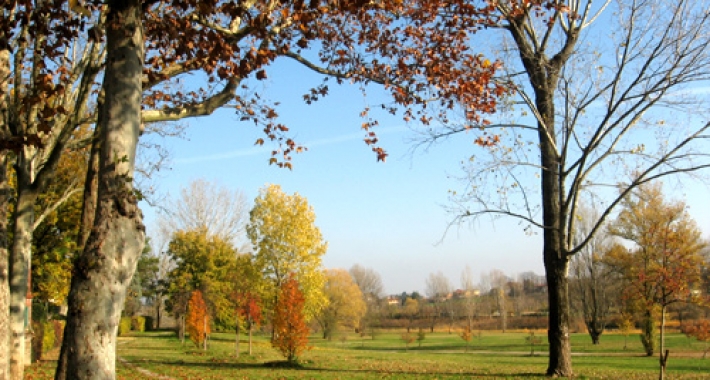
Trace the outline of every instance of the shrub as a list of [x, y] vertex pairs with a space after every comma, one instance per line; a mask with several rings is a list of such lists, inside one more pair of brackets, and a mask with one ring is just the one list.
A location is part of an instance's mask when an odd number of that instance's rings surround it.
[[118, 333], [119, 336], [123, 336], [129, 333], [131, 329], [132, 319], [129, 317], [122, 317], [120, 320], [119, 324]]
[[42, 352], [46, 352], [56, 347], [57, 345], [57, 339], [52, 321], [42, 323], [42, 331], [43, 335], [42, 340]]
[[131, 330], [140, 332], [144, 332], [146, 329], [145, 330], [146, 321], [145, 317], [139, 316], [135, 316], [131, 318]]

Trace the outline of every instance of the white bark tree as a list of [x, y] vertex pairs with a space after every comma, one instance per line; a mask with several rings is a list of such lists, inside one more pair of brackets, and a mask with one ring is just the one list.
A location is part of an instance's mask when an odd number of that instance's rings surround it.
[[[9, 379], [10, 327], [9, 329], [10, 307], [9, 266], [9, 253], [7, 248], [8, 226], [8, 218], [0, 218], [0, 379]], [[0, 31], [0, 140], [5, 141], [10, 137], [8, 122], [8, 112], [10, 61], [10, 52], [4, 32]], [[7, 174], [7, 161], [9, 153], [8, 147], [0, 147], [0, 215], [7, 215], [7, 206], [10, 201], [10, 188]]]
[[100, 145], [98, 167], [96, 175], [97, 189], [92, 227], [82, 254], [77, 258], [69, 296], [69, 309], [57, 378], [82, 379], [114, 379], [117, 331], [126, 292], [144, 245], [145, 233], [137, 198], [132, 187], [135, 155], [141, 124], [142, 79], [144, 47], [141, 1], [136, 0], [120, 1], [110, 1], [107, 19], [107, 55], [103, 89], [105, 97], [97, 127], [99, 133], [94, 141], [94, 147]]
[[247, 243], [245, 233], [245, 226], [248, 220], [248, 203], [243, 193], [237, 190], [232, 190], [223, 185], [202, 179], [192, 180], [188, 188], [182, 188], [178, 198], [168, 198], [162, 211], [159, 223], [160, 228], [167, 229], [166, 236], [170, 236], [174, 232], [180, 230], [190, 231], [204, 228], [210, 236], [216, 236], [225, 241], [231, 242], [236, 247], [243, 246]]

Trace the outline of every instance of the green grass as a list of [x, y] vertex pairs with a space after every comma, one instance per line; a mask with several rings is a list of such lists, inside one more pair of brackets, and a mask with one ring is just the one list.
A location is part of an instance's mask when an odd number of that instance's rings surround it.
[[[542, 344], [535, 347], [536, 356], [530, 356], [530, 346], [525, 343], [525, 333], [484, 333], [472, 340], [468, 352], [465, 352], [465, 342], [456, 335], [444, 332], [428, 333], [420, 348], [415, 340], [407, 350], [400, 337], [401, 333], [384, 333], [377, 335], [375, 341], [368, 338], [363, 340], [353, 334], [345, 340], [336, 338], [329, 342], [314, 335], [311, 339], [312, 348], [301, 356], [301, 369], [278, 368], [264, 364], [282, 360], [263, 335], [255, 338], [254, 355], [246, 355], [247, 344], [242, 340], [240, 357], [236, 358], [234, 352], [234, 336], [230, 334], [213, 334], [209, 351], [203, 352], [188, 342], [184, 346], [169, 332], [137, 334], [119, 340], [118, 354], [133, 365], [117, 364], [117, 378], [122, 379], [145, 379], [147, 375], [139, 373], [135, 367], [143, 368], [155, 373], [177, 379], [454, 379], [469, 378], [492, 379], [542, 379], [547, 363], [547, 346]], [[644, 357], [637, 335], [629, 337], [627, 350], [623, 350], [624, 336], [609, 334], [603, 336], [600, 345], [594, 347], [586, 334], [576, 334], [571, 337], [574, 355], [573, 364], [578, 379], [649, 379], [657, 376], [658, 357]], [[670, 351], [668, 379], [710, 379], [710, 359], [703, 360], [698, 357], [703, 344], [691, 341], [682, 335], [671, 334], [667, 340]], [[51, 379], [55, 362], [49, 361], [27, 368], [27, 379]], [[535, 334], [544, 337], [542, 333]]]

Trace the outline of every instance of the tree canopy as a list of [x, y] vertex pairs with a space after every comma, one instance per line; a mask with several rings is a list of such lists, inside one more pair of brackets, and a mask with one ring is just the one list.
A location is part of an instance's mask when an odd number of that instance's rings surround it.
[[322, 256], [326, 253], [327, 243], [323, 240], [320, 230], [315, 224], [315, 213], [305, 198], [297, 194], [288, 195], [277, 185], [268, 185], [260, 190], [259, 196], [255, 199], [246, 231], [254, 248], [256, 265], [270, 284], [267, 290], [272, 302], [276, 300], [277, 291], [291, 275], [298, 283], [305, 299], [304, 312], [308, 320], [313, 317], [328, 303], [323, 291], [325, 281], [321, 266]]
[[233, 305], [230, 299], [232, 284], [229, 280], [236, 269], [237, 261], [237, 254], [231, 244], [216, 236], [209, 236], [206, 229], [199, 229], [191, 231], [177, 231], [167, 248], [175, 263], [175, 267], [168, 273], [169, 283], [169, 292], [173, 311], [184, 316], [187, 298], [194, 290], [200, 290], [207, 304], [216, 324], [221, 327], [230, 327], [235, 325], [235, 319]]
[[327, 305], [320, 313], [317, 318], [323, 330], [324, 338], [331, 339], [338, 328], [342, 326], [354, 329], [358, 327], [361, 319], [364, 315], [366, 311], [366, 306], [362, 293], [348, 272], [342, 269], [331, 269], [325, 271], [325, 282], [324, 293], [328, 300]]

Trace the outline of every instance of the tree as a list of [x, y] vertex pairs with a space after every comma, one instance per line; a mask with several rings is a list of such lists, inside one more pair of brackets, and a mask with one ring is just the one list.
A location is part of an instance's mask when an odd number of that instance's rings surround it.
[[[668, 352], [664, 350], [664, 338], [667, 307], [673, 303], [693, 301], [693, 287], [700, 285], [703, 260], [701, 253], [705, 245], [701, 238], [701, 232], [689, 216], [682, 202], [668, 202], [664, 200], [660, 184], [650, 184], [639, 187], [636, 191], [624, 199], [623, 207], [616, 220], [610, 227], [609, 232], [633, 244], [633, 248], [614, 250], [614, 256], [610, 258], [611, 262], [622, 268], [628, 281], [623, 291], [629, 298], [640, 303], [646, 316], [650, 316], [654, 307], [660, 307], [660, 378], [664, 377]], [[643, 343], [647, 348], [647, 353], [653, 354], [652, 341]]]
[[272, 345], [279, 350], [284, 357], [291, 363], [296, 363], [299, 356], [302, 352], [308, 348], [308, 336], [309, 330], [307, 326], [304, 311], [306, 300], [294, 275], [289, 275], [280, 288], [280, 292], [274, 312], [273, 327], [274, 325], [274, 335], [272, 339]]
[[85, 176], [87, 151], [82, 149], [63, 153], [56, 170], [53, 180], [37, 198], [34, 212], [37, 218], [33, 221], [31, 267], [31, 289], [34, 300], [52, 303], [57, 306], [63, 305], [69, 291], [73, 261], [78, 251], [79, 228], [81, 223], [81, 196], [77, 184], [81, 184]]
[[633, 316], [630, 314], [623, 311], [618, 322], [619, 326], [619, 329], [624, 336], [624, 350], [628, 349], [627, 348], [627, 338], [634, 326]]
[[[261, 299], [257, 294], [250, 292], [238, 294], [237, 309], [237, 313], [245, 323], [249, 339], [249, 347], [248, 351], [250, 356], [252, 353], [252, 336], [253, 328], [260, 323], [262, 319], [261, 306]], [[236, 356], [239, 357], [239, 321], [237, 324], [236, 352]]]
[[366, 268], [358, 264], [355, 264], [350, 268], [349, 273], [353, 281], [359, 288], [368, 304], [373, 303], [377, 303], [385, 294], [381, 276], [373, 268]]
[[[571, 290], [573, 299], [578, 302], [588, 332], [592, 340], [593, 344], [597, 345], [604, 330], [613, 304], [614, 294], [618, 294], [619, 289], [615, 289], [614, 275], [604, 263], [604, 256], [611, 246], [607, 236], [597, 234], [572, 258], [570, 266]], [[584, 207], [586, 211], [580, 212], [582, 219], [577, 224], [577, 234], [583, 238], [588, 235], [589, 229], [593, 227], [589, 222], [595, 222], [598, 218], [590, 208]]]
[[464, 293], [464, 300], [463, 298], [464, 310], [467, 321], [467, 326], [470, 330], [472, 327], [472, 323], [475, 312], [477, 296], [475, 292], [473, 276], [470, 266], [466, 265], [465, 269], [461, 272], [461, 286]]
[[346, 326], [354, 329], [358, 327], [361, 319], [366, 311], [366, 306], [360, 288], [354, 283], [352, 278], [346, 270], [340, 269], [331, 269], [325, 271], [325, 280], [324, 293], [327, 299], [327, 306], [321, 310], [320, 314], [316, 317], [323, 331], [323, 338], [330, 340], [340, 326]]
[[419, 312], [419, 301], [415, 298], [411, 297], [407, 297], [402, 308], [402, 313], [407, 320], [407, 333], [409, 333], [411, 329], [414, 320]]
[[[109, 1], [107, 18], [106, 41], [107, 58], [102, 91], [105, 95], [96, 129], [92, 152], [98, 152], [98, 169], [95, 174], [97, 189], [95, 203], [85, 201], [85, 216], [92, 218], [92, 222], [83, 224], [91, 227], [82, 253], [76, 260], [70, 289], [68, 315], [56, 378], [115, 378], [115, 354], [116, 334], [124, 299], [144, 243], [145, 233], [137, 198], [132, 186], [136, 145], [140, 134], [141, 116], [142, 76], [144, 52], [141, 1]], [[90, 187], [94, 180], [88, 177], [86, 182]], [[81, 326], [97, 326], [88, 329]]]
[[465, 348], [465, 352], [467, 352], [469, 347], [470, 341], [472, 340], [473, 336], [472, 330], [470, 326], [465, 326], [461, 333], [459, 335], [466, 343]]
[[381, 312], [381, 301], [385, 294], [384, 288], [380, 275], [371, 268], [366, 268], [356, 263], [350, 268], [349, 272], [354, 282], [359, 288], [363, 296], [367, 309], [361, 328], [361, 334], [365, 333], [366, 328], [370, 327], [372, 338], [374, 340], [374, 329]]
[[192, 231], [177, 231], [173, 236], [168, 248], [168, 252], [174, 260], [174, 267], [168, 275], [168, 289], [171, 299], [172, 311], [178, 315], [184, 315], [186, 305], [182, 303], [187, 301], [185, 295], [189, 294], [195, 290], [200, 290], [212, 313], [216, 325], [222, 328], [232, 328], [235, 324], [233, 303], [229, 300], [233, 284], [229, 279], [237, 267], [237, 253], [231, 244], [215, 235], [210, 236], [207, 230], [203, 228]]
[[705, 319], [697, 322], [693, 325], [688, 328], [685, 333], [690, 337], [695, 337], [699, 342], [704, 342], [703, 355], [703, 359], [705, 359], [709, 350], [708, 346], [708, 342], [710, 342], [710, 321]]
[[153, 255], [150, 243], [147, 237], [146, 242], [142, 253], [136, 266], [136, 270], [127, 294], [125, 304], [123, 310], [124, 315], [133, 316], [139, 313], [143, 304], [143, 298], [152, 298], [155, 290], [152, 286], [152, 274], [158, 271], [159, 259]]
[[405, 348], [407, 352], [408, 351], [409, 345], [416, 339], [415, 335], [411, 334], [408, 328], [408, 331], [404, 333], [401, 334], [401, 338], [405, 344]]
[[425, 293], [429, 299], [433, 302], [434, 308], [434, 312], [432, 317], [431, 332], [433, 332], [436, 319], [443, 311], [441, 306], [448, 301], [448, 303], [453, 303], [450, 299], [452, 287], [447, 277], [440, 271], [436, 273], [430, 273], [426, 281], [426, 288]]
[[[41, 22], [47, 13], [54, 23], [72, 28], [70, 35], [86, 35], [95, 52], [107, 52], [91, 67], [94, 77], [105, 66], [103, 89], [97, 100], [99, 111], [93, 140], [91, 166], [86, 182], [83, 230], [87, 236], [117, 229], [118, 224], [135, 216], [130, 180], [109, 182], [109, 178], [133, 179], [134, 152], [142, 124], [208, 115], [221, 106], [232, 105], [241, 119], [263, 126], [267, 138], [279, 144], [271, 163], [290, 168], [290, 154], [303, 149], [285, 135], [287, 128], [276, 122], [277, 112], [254, 92], [237, 95], [238, 90], [249, 86], [248, 79], [264, 80], [267, 76], [265, 68], [278, 57], [288, 57], [317, 72], [337, 78], [337, 82], [379, 83], [393, 96], [394, 106], [385, 108], [390, 112], [402, 107], [405, 119], [418, 118], [426, 123], [432, 119], [427, 115], [435, 102], [448, 110], [456, 100], [465, 102], [472, 119], [480, 120], [480, 113], [494, 112], [496, 98], [504, 92], [503, 86], [490, 80], [498, 66], [467, 50], [468, 33], [459, 33], [485, 10], [472, 9], [451, 20], [442, 28], [443, 14], [449, 14], [449, 4], [385, 1], [376, 3], [316, 1], [305, 4], [301, 2], [254, 2], [245, 4], [159, 1], [146, 3], [109, 1], [107, 8], [101, 1], [91, 0], [76, 14], [70, 12], [64, 2], [47, 3], [52, 12], [36, 12]], [[68, 376], [66, 366], [72, 366], [113, 377], [113, 355], [104, 353], [115, 350], [115, 339], [73, 338], [74, 328], [80, 321], [70, 321], [61, 359], [57, 379]], [[94, 268], [100, 283], [111, 283], [109, 269], [129, 279], [140, 252], [142, 226], [139, 217], [134, 220], [137, 232], [122, 234], [132, 248], [122, 252], [126, 264], [117, 270], [109, 266]], [[37, 20], [11, 8], [2, 10], [11, 15], [1, 26], [4, 34], [12, 36], [15, 30], [26, 31]], [[113, 246], [106, 246], [101, 254], [95, 255], [99, 247], [88, 248], [91, 243], [102, 239], [89, 238], [78, 263], [86, 264], [118, 256]], [[207, 79], [205, 87], [168, 93], [164, 90], [192, 73], [202, 73]], [[364, 139], [382, 161], [387, 157], [371, 128], [377, 123], [365, 109]], [[83, 279], [72, 285], [71, 302], [96, 303], [103, 295], [80, 287], [87, 284]], [[114, 218], [102, 202], [117, 194], [117, 204], [128, 198], [128, 218]], [[108, 322], [107, 335], [115, 330], [113, 316], [91, 311], [80, 315], [75, 311], [70, 318]], [[304, 99], [310, 103], [329, 93], [327, 84], [315, 87]], [[122, 300], [128, 281], [118, 281], [115, 301]], [[124, 45], [138, 28], [147, 37]], [[83, 342], [99, 342], [100, 350], [87, 350]], [[304, 58], [312, 51], [322, 67]], [[33, 2], [21, 1], [23, 11], [30, 9]], [[80, 18], [89, 16], [98, 23], [85, 23]], [[121, 118], [124, 129], [111, 128]], [[64, 54], [65, 49], [54, 49], [57, 56]], [[65, 71], [65, 65], [47, 64]], [[130, 28], [122, 33], [110, 33], [122, 28]], [[86, 361], [86, 365], [76, 366], [76, 361]], [[127, 54], [117, 53], [120, 46]], [[105, 171], [113, 163], [121, 163]], [[38, 58], [44, 54], [29, 54]], [[123, 103], [124, 109], [114, 108]]]
[[253, 208], [250, 213], [250, 220], [247, 231], [255, 252], [256, 267], [261, 268], [263, 276], [268, 279], [269, 284], [266, 293], [271, 297], [267, 301], [272, 305], [277, 302], [278, 290], [291, 275], [295, 277], [305, 298], [304, 312], [307, 320], [315, 316], [328, 303], [322, 289], [325, 281], [321, 268], [321, 258], [327, 250], [327, 243], [323, 241], [320, 230], [315, 224], [315, 213], [305, 198], [297, 194], [291, 195], [284, 193], [278, 185], [270, 185], [260, 190], [260, 195], [255, 199]]
[[205, 229], [210, 236], [214, 235], [225, 241], [237, 245], [244, 242], [244, 226], [246, 222], [248, 209], [246, 199], [240, 191], [233, 191], [217, 183], [201, 179], [192, 181], [188, 188], [182, 188], [178, 198], [169, 198], [165, 203], [164, 212], [161, 216], [161, 228], [165, 228], [169, 234], [180, 230], [187, 231], [201, 229]]
[[201, 347], [205, 350], [207, 350], [207, 338], [210, 333], [210, 320], [208, 310], [200, 290], [194, 290], [189, 301], [188, 312], [186, 320], [186, 329], [191, 341], [198, 347]]
[[500, 324], [502, 332], [505, 333], [507, 329], [507, 318], [508, 314], [507, 301], [507, 296], [506, 287], [508, 283], [508, 278], [502, 271], [495, 269], [486, 274], [481, 274], [481, 282], [488, 284], [487, 287], [490, 288], [489, 293], [494, 298], [501, 323]]
[[[0, 364], [0, 378], [9, 378], [10, 328], [9, 324], [10, 314], [9, 261], [9, 253], [7, 248], [8, 232], [8, 223], [6, 218], [0, 218]], [[0, 30], [0, 140], [6, 141], [10, 135], [9, 124], [7, 94], [9, 94], [10, 70], [10, 46], [7, 42], [7, 37], [4, 30]], [[10, 190], [7, 171], [9, 150], [5, 148], [0, 148], [0, 215], [7, 215], [10, 201]]]
[[422, 343], [426, 338], [426, 333], [423, 328], [419, 328], [419, 330], [417, 334], [417, 338], [416, 339], [418, 342], [419, 347], [421, 348]]
[[534, 351], [534, 346], [541, 343], [542, 339], [540, 337], [536, 337], [534, 331], [530, 331], [528, 335], [525, 339], [526, 343], [530, 344], [531, 349], [530, 354], [530, 356], [534, 356], [535, 352]]
[[[684, 89], [708, 80], [710, 60], [706, 46], [710, 40], [708, 13], [694, 2], [661, 1], [598, 2], [591, 0], [537, 1], [500, 1], [488, 3], [494, 10], [485, 23], [490, 28], [483, 35], [487, 42], [500, 46], [500, 62], [506, 74], [497, 78], [514, 85], [507, 112], [501, 115], [499, 122], [481, 123], [445, 121], [443, 128], [432, 128], [427, 142], [479, 128], [490, 140], [486, 147], [491, 155], [484, 156], [477, 153], [462, 163], [467, 174], [465, 191], [452, 194], [451, 211], [456, 214], [455, 224], [483, 216], [510, 216], [542, 231], [543, 245], [542, 252], [548, 288], [549, 318], [548, 339], [550, 343], [547, 375], [567, 377], [573, 375], [569, 337], [569, 302], [567, 274], [570, 258], [584, 247], [626, 195], [636, 187], [656, 178], [699, 170], [710, 166], [704, 144], [710, 124], [682, 114], [678, 110], [689, 110], [691, 116], [706, 108], [701, 101], [682, 95]], [[579, 200], [592, 193], [600, 211], [598, 219], [584, 240], [574, 236]], [[637, 173], [628, 181], [619, 184], [618, 177], [625, 170]], [[618, 186], [623, 190], [616, 194], [608, 191], [608, 185]]]

